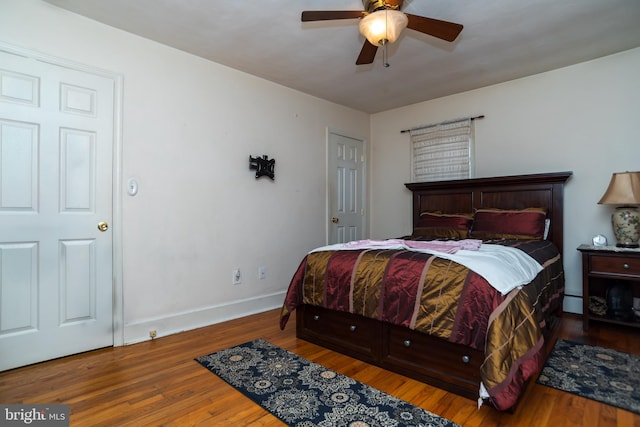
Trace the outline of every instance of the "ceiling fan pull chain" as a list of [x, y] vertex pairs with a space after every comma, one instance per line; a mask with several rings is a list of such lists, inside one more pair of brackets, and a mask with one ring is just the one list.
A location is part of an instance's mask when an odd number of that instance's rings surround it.
[[387, 60], [387, 43], [384, 43], [383, 46], [382, 53], [383, 53], [382, 57], [383, 61], [383, 66], [387, 69], [390, 65]]
[[388, 28], [389, 23], [388, 22], [388, 9], [385, 9], [385, 38], [383, 44], [383, 66], [388, 69], [389, 65], [387, 58], [387, 54]]

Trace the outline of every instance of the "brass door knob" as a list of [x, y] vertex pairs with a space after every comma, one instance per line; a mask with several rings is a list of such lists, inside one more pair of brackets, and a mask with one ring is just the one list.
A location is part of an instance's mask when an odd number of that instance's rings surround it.
[[330, 219], [332, 223], [337, 223], [339, 222], [339, 218], [334, 216], [335, 217], [331, 217], [331, 219]]
[[103, 221], [104, 222], [100, 222], [97, 227], [101, 232], [103, 232], [107, 231], [109, 227], [107, 223]]

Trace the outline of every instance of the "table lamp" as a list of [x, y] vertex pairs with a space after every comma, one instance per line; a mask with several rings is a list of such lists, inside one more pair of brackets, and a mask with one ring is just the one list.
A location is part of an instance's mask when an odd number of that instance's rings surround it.
[[621, 172], [613, 174], [607, 190], [597, 204], [613, 205], [617, 206], [612, 215], [612, 223], [614, 235], [617, 241], [616, 246], [626, 248], [638, 248], [640, 237], [640, 214], [637, 208], [640, 204], [640, 172]]

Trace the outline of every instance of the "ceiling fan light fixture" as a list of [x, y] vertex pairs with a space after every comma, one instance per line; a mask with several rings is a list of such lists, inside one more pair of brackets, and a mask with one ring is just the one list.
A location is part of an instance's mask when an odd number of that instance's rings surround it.
[[407, 27], [408, 23], [408, 16], [397, 10], [386, 9], [376, 11], [367, 15], [360, 20], [359, 25], [359, 32], [372, 44], [376, 46], [382, 46], [386, 44], [395, 42], [401, 33], [403, 29]]

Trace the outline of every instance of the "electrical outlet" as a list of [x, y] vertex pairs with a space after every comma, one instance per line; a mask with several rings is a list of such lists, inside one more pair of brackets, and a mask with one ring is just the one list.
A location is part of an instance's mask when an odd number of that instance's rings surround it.
[[157, 337], [157, 331], [155, 330], [150, 330], [149, 333], [150, 338], [153, 339]]
[[239, 268], [237, 268], [232, 271], [232, 283], [233, 285], [237, 285], [241, 284], [241, 272]]
[[258, 269], [258, 278], [259, 280], [263, 280], [266, 279], [266, 267], [262, 266], [261, 265]]

